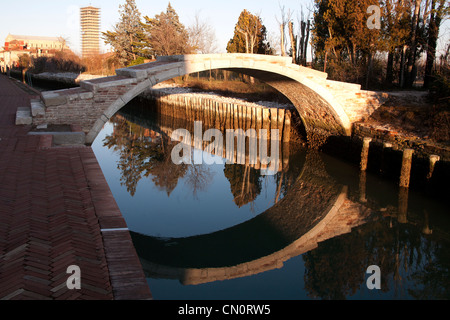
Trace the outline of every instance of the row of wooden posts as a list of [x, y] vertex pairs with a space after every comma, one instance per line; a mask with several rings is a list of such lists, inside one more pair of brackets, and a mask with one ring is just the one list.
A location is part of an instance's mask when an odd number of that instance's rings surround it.
[[240, 129], [245, 131], [249, 129], [255, 129], [259, 134], [259, 130], [266, 129], [270, 135], [271, 130], [275, 129], [279, 130], [279, 140], [283, 142], [289, 142], [291, 139], [293, 108], [253, 106], [243, 104], [228, 102], [221, 102], [213, 98], [209, 98], [181, 95], [161, 95], [159, 96], [155, 94], [156, 108], [156, 112], [165, 115], [192, 121], [203, 121], [205, 126], [229, 128]]
[[[399, 197], [397, 218], [398, 222], [404, 224], [408, 222], [407, 218], [409, 197], [409, 190], [411, 178], [411, 173], [414, 150], [409, 148], [403, 149], [403, 154], [399, 186]], [[361, 157], [361, 161], [360, 194], [360, 202], [367, 202], [366, 195], [366, 173], [368, 166], [369, 150], [372, 139], [368, 137], [364, 138]], [[428, 181], [432, 178], [436, 164], [440, 161], [440, 156], [436, 155], [429, 155], [429, 171], [427, 177]], [[391, 143], [384, 143], [383, 148], [386, 149], [390, 149], [393, 147]], [[422, 231], [428, 235], [432, 232], [426, 228]]]
[[[211, 155], [222, 157], [225, 160], [238, 164], [243, 164], [247, 167], [253, 168], [257, 170], [264, 170], [270, 167], [266, 164], [262, 164], [259, 155], [261, 154], [257, 153], [256, 162], [250, 161], [249, 147], [250, 141], [246, 138], [245, 143], [245, 148], [238, 147], [238, 144], [233, 143], [233, 150], [228, 149], [229, 147], [224, 140], [223, 150], [214, 150]], [[168, 115], [160, 114], [159, 119], [160, 123], [159, 128], [162, 133], [166, 136], [171, 137], [176, 128], [186, 128], [187, 131], [194, 132], [194, 123], [185, 119], [172, 117]], [[278, 145], [278, 156], [276, 157], [272, 152], [271, 142], [267, 141], [267, 151], [275, 160], [274, 164], [276, 173], [289, 169], [290, 147], [290, 142], [283, 142]], [[199, 141], [191, 137], [190, 142], [190, 146], [202, 151], [206, 151], [211, 142], [209, 141]], [[260, 148], [260, 139], [268, 140], [266, 139], [268, 138], [257, 135], [252, 135], [247, 138], [252, 139], [257, 141], [256, 145]], [[223, 132], [227, 131], [220, 126], [213, 127], [202, 126], [202, 137], [206, 130], [213, 128]], [[202, 119], [196, 119], [203, 121]]]
[[[412, 163], [414, 153], [414, 149], [407, 148], [403, 150], [403, 157], [401, 171], [399, 186], [402, 188], [410, 188], [411, 173]], [[366, 171], [368, 167], [368, 162], [370, 145], [373, 138], [367, 137], [363, 139], [363, 143], [361, 159], [361, 171]], [[430, 155], [429, 160], [430, 164], [429, 171], [427, 178], [430, 179], [432, 178], [436, 163], [440, 161], [440, 156], [436, 155]], [[386, 149], [389, 149], [393, 147], [391, 143], [384, 143], [383, 147]]]

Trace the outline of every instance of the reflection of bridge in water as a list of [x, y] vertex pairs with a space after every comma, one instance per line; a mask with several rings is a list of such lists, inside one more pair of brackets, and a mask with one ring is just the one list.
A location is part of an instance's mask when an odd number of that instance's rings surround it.
[[[279, 137], [289, 136], [286, 140], [281, 139], [277, 141], [278, 147], [278, 156], [272, 155], [271, 127], [269, 122], [267, 125], [249, 122], [242, 126], [245, 142], [245, 147], [239, 144], [240, 138], [236, 139], [238, 143], [233, 143], [234, 150], [230, 150], [226, 143], [226, 133], [227, 129], [234, 130], [229, 122], [210, 121], [208, 115], [203, 113], [198, 113], [195, 118], [191, 118], [187, 119], [183, 117], [178, 118], [166, 115], [160, 111], [162, 104], [158, 103], [158, 113], [151, 112], [152, 109], [147, 105], [136, 113], [136, 105], [131, 109], [124, 109], [120, 111], [116, 117], [118, 118], [122, 117], [126, 120], [160, 134], [165, 138], [170, 141], [175, 131], [179, 129], [185, 129], [191, 134], [191, 138], [188, 143], [185, 139], [181, 142], [189, 144], [192, 148], [206, 152], [211, 155], [221, 157], [225, 161], [236, 164], [241, 164], [256, 170], [262, 170], [270, 168], [276, 172], [281, 172], [288, 169], [291, 145], [290, 141], [298, 139], [298, 134], [295, 130], [295, 128], [289, 127], [289, 134], [283, 133]], [[216, 129], [223, 133], [223, 147], [218, 154], [218, 149], [214, 149], [212, 154], [206, 150], [213, 142], [194, 139], [195, 125], [195, 121], [201, 122], [202, 131], [200, 136], [203, 136], [208, 129]], [[254, 158], [250, 156], [250, 142], [252, 141], [259, 147], [262, 139], [266, 140], [267, 150], [267, 156], [273, 160], [273, 163], [268, 164], [262, 163], [260, 157], [261, 153], [257, 151]], [[246, 118], [236, 115], [236, 123], [246, 123]], [[268, 130], [267, 135], [262, 137], [259, 129]], [[162, 108], [174, 108], [170, 105], [163, 105]], [[238, 125], [234, 133], [238, 132]]]
[[285, 261], [317, 248], [318, 243], [342, 234], [350, 233], [352, 229], [365, 223], [370, 216], [371, 210], [347, 198], [347, 187], [340, 184], [327, 173], [318, 154], [310, 153], [307, 157], [302, 173], [286, 196], [274, 206], [253, 219], [228, 229], [210, 234], [178, 239], [164, 239], [132, 233], [134, 243], [147, 276], [154, 278], [178, 279], [186, 286], [249, 276], [282, 267]]

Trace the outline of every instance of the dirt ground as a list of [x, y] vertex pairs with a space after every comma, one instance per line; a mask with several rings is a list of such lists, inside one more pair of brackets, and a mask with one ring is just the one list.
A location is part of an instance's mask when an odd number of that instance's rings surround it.
[[429, 140], [446, 146], [450, 146], [450, 105], [448, 101], [438, 104], [432, 104], [426, 92], [413, 91], [405, 92], [391, 93], [391, 99], [376, 111], [366, 123], [385, 127], [407, 136], [415, 136], [419, 138]]

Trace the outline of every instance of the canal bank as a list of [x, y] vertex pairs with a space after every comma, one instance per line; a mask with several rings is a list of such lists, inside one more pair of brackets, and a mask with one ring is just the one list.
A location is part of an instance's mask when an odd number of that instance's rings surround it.
[[[35, 92], [23, 89], [5, 76], [0, 75], [0, 164], [0, 299], [5, 300], [142, 300], [152, 298], [125, 222], [105, 180], [92, 149], [84, 146], [72, 147], [54, 147], [51, 135], [29, 135], [31, 125], [15, 125], [16, 113], [19, 108], [29, 105]], [[69, 276], [68, 267], [79, 267], [80, 273], [78, 279], [82, 289], [70, 290], [68, 284]]]

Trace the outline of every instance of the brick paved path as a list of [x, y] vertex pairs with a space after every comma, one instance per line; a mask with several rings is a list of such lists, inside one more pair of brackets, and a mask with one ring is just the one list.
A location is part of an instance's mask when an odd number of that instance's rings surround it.
[[[51, 136], [28, 136], [29, 126], [15, 126], [15, 114], [18, 107], [29, 105], [31, 96], [7, 77], [0, 75], [0, 300], [42, 300], [46, 299], [59, 300], [132, 300], [151, 299], [151, 294], [128, 231], [112, 230], [127, 228], [91, 148], [87, 147], [73, 148], [51, 148]], [[72, 275], [65, 273], [71, 264], [81, 268], [81, 290], [69, 290], [65, 282]]]

